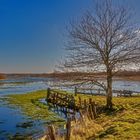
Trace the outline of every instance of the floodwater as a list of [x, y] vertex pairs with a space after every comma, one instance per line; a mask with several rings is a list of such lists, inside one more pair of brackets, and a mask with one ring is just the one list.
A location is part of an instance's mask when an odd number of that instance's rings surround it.
[[[6, 140], [10, 139], [11, 136], [23, 134], [21, 135], [30, 136], [45, 131], [44, 123], [40, 120], [32, 120], [32, 119], [28, 117], [23, 115], [20, 111], [20, 110], [8, 107], [3, 104], [5, 103], [1, 101], [0, 104], [0, 140]], [[45, 78], [31, 78], [24, 77], [26, 78], [9, 79], [0, 81], [0, 98], [3, 98], [4, 95], [13, 94], [20, 94], [38, 90], [45, 89], [48, 87], [46, 83], [49, 80]], [[23, 125], [25, 124], [29, 125], [27, 126]]]
[[[19, 135], [17, 134], [33, 135], [38, 132], [45, 131], [45, 127], [43, 122], [40, 120], [36, 121], [26, 116], [25, 116], [17, 109], [12, 108], [5, 106], [3, 102], [0, 102], [0, 140], [5, 140], [9, 139], [9, 137], [16, 134]], [[48, 84], [47, 83], [51, 81], [51, 79], [45, 78], [41, 78], [23, 77], [25, 78], [21, 78], [2, 80], [0, 82], [0, 97], [1, 99], [4, 95], [13, 94], [20, 94], [29, 92], [48, 88]], [[128, 81], [118, 80], [113, 82], [113, 88], [117, 90], [121, 90], [125, 89], [140, 92], [140, 81]], [[18, 124], [22, 124], [24, 122], [29, 122], [30, 125], [27, 127], [22, 127]], [[65, 117], [63, 113], [59, 114], [61, 117]]]
[[20, 94], [33, 91], [44, 89], [47, 89], [48, 85], [47, 87], [47, 83], [48, 79], [46, 78], [33, 78], [29, 77], [31, 78], [19, 78], [15, 79], [3, 80], [0, 81], [0, 95], [13, 94]]

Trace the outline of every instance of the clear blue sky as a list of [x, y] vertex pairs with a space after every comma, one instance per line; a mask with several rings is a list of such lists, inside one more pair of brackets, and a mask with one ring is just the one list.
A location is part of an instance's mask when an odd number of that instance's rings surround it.
[[[40, 73], [45, 72], [52, 72], [55, 65], [65, 54], [64, 48], [64, 44], [67, 40], [65, 36], [66, 32], [66, 27], [71, 19], [75, 19], [83, 14], [86, 9], [91, 9], [93, 4], [92, 0], [0, 0], [0, 72], [12, 73], [28, 72]], [[135, 15], [135, 19], [138, 24], [140, 23], [140, 0], [120, 0], [120, 4], [128, 5], [134, 9], [136, 13]]]

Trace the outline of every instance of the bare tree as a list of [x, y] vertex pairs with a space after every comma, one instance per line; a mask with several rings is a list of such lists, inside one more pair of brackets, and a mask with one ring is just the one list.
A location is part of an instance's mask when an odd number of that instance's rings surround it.
[[[80, 22], [75, 23], [71, 23], [68, 31], [70, 39], [69, 45], [66, 47], [69, 52], [68, 56], [67, 56], [63, 65], [64, 69], [72, 72], [76, 71], [87, 71], [90, 73], [85, 76], [81, 75], [83, 76], [78, 75], [78, 78], [73, 79], [79, 81], [81, 80], [95, 84], [102, 87], [106, 91], [107, 103], [107, 108], [112, 108], [112, 79], [115, 74], [119, 71], [123, 69], [130, 64], [137, 64], [140, 58], [140, 52], [139, 39], [138, 34], [139, 36], [140, 31], [133, 28], [130, 23], [130, 16], [129, 12], [123, 7], [114, 7], [111, 0], [106, 0], [105, 2], [101, 1], [97, 4], [95, 12], [86, 12], [81, 19]], [[106, 76], [106, 83], [104, 84], [96, 79], [90, 72], [104, 71]]]

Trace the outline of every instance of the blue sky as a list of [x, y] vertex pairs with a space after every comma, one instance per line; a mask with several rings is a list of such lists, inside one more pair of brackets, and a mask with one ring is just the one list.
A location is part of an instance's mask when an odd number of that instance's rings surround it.
[[[54, 67], [58, 62], [65, 54], [64, 47], [64, 43], [67, 42], [66, 33], [66, 27], [71, 19], [75, 19], [79, 17], [88, 9], [94, 7], [92, 0], [0, 0], [0, 72], [13, 73], [31, 72], [36, 73], [49, 72], [53, 71]], [[140, 20], [140, 0], [120, 0], [120, 4], [127, 5], [133, 9], [135, 9], [135, 14], [134, 19], [139, 26]], [[118, 0], [114, 0], [114, 2], [118, 2]]]

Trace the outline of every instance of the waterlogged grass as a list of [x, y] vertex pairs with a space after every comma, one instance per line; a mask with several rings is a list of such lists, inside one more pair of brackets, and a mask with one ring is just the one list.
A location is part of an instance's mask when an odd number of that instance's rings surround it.
[[45, 98], [46, 98], [47, 93], [46, 90], [39, 90], [41, 91], [30, 92], [30, 93], [9, 95], [5, 96], [5, 99], [2, 100], [6, 100], [7, 104], [9, 107], [13, 107], [17, 109], [20, 109], [23, 114], [34, 119], [41, 120], [49, 122], [63, 122], [64, 120], [54, 113], [49, 110], [48, 111], [48, 106], [43, 103], [42, 103], [38, 100]]
[[[87, 139], [92, 140], [139, 140], [140, 138], [140, 96], [138, 97], [114, 97], [113, 100], [113, 108], [115, 108], [111, 111], [107, 110], [103, 110], [101, 114], [99, 114], [98, 118], [91, 123], [90, 121], [89, 124], [91, 125], [87, 125], [85, 133], [86, 133]], [[47, 94], [45, 90], [40, 90], [42, 91], [38, 91], [25, 94], [17, 95], [10, 95], [6, 96], [6, 100], [8, 101], [9, 106], [13, 105], [11, 106], [21, 109], [24, 114], [31, 117], [36, 119], [40, 119], [48, 121], [54, 121], [58, 122], [59, 121], [63, 121], [54, 113], [49, 111], [47, 106], [44, 104], [39, 102], [39, 99], [45, 98]], [[79, 94], [75, 97], [75, 99], [78, 104], [79, 98], [80, 96], [83, 102], [84, 99], [90, 100], [88, 99], [91, 98], [100, 106], [104, 106], [106, 102], [106, 98], [102, 96], [96, 96]], [[61, 92], [64, 94], [69, 94], [71, 93], [65, 92]], [[79, 125], [79, 128], [83, 129], [83, 127], [82, 123], [80, 127]], [[92, 128], [92, 123], [93, 125], [93, 129], [87, 129], [90, 127]], [[73, 139], [75, 139], [75, 135], [73, 135]], [[94, 130], [97, 129], [97, 131]]]

